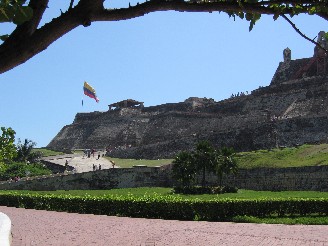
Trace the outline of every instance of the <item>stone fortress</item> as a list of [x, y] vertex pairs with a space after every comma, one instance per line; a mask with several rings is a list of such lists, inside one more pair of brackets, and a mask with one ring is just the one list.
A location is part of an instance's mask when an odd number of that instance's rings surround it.
[[[104, 112], [78, 113], [72, 124], [65, 126], [46, 147], [57, 150], [93, 148], [109, 150], [112, 157], [129, 158], [143, 158], [152, 159], [173, 157], [176, 153], [182, 150], [191, 150], [199, 140], [210, 140], [216, 147], [225, 146], [233, 147], [238, 151], [246, 151], [260, 149], [267, 149], [285, 146], [295, 146], [307, 143], [328, 143], [328, 98], [327, 57], [325, 51], [316, 45], [313, 57], [294, 60], [291, 59], [291, 51], [287, 47], [283, 52], [283, 60], [278, 67], [269, 86], [259, 88], [249, 93], [243, 93], [231, 96], [231, 98], [217, 102], [212, 99], [191, 97], [181, 103], [169, 103], [156, 106], [144, 107], [143, 103], [130, 99], [109, 105], [109, 110]], [[327, 50], [328, 45], [324, 37], [324, 32], [320, 32], [318, 36], [318, 44]]]

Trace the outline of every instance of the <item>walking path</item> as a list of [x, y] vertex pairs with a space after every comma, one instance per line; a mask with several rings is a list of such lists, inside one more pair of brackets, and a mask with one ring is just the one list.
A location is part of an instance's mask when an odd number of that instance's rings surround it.
[[112, 162], [101, 156], [106, 153], [104, 152], [99, 152], [101, 157], [98, 160], [98, 152], [96, 152], [94, 156], [92, 154], [89, 158], [82, 154], [72, 154], [53, 156], [43, 158], [44, 160], [57, 164], [64, 166], [65, 166], [66, 159], [68, 161], [68, 165], [74, 167], [77, 173], [88, 172], [93, 170], [93, 165], [95, 165], [98, 169], [100, 164], [102, 169], [109, 169], [113, 167]]
[[262, 245], [276, 246], [280, 245], [287, 246], [324, 246], [328, 245], [328, 226], [292, 225], [294, 226], [283, 225], [279, 225], [207, 222], [176, 221], [119, 217], [58, 212], [43, 211], [4, 207], [0, 207], [0, 211], [8, 215], [12, 222], [13, 246], [86, 246], [94, 245], [99, 246], [162, 246], [166, 245], [175, 246], [183, 245], [200, 246], [219, 246], [223, 245], [242, 246]]

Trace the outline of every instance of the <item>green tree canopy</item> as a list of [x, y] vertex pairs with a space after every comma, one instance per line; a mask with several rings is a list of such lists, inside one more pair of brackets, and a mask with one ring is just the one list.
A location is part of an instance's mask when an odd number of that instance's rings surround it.
[[218, 177], [221, 188], [222, 186], [222, 179], [224, 175], [232, 174], [236, 175], [238, 172], [238, 167], [237, 162], [235, 157], [236, 153], [234, 149], [227, 147], [223, 147], [220, 149], [216, 149], [211, 145], [209, 141], [201, 141], [197, 143], [194, 151], [190, 152], [184, 151], [180, 152], [175, 158], [173, 162], [173, 178], [178, 182], [180, 186], [185, 187], [191, 187], [194, 183], [196, 174], [201, 171], [202, 175], [202, 186], [205, 187], [206, 183], [206, 172], [216, 173]]
[[222, 186], [222, 179], [224, 174], [237, 174], [238, 170], [238, 166], [235, 157], [236, 151], [232, 148], [227, 147], [223, 147], [216, 152], [216, 156], [215, 169], [219, 179], [220, 186]]
[[26, 20], [27, 21], [32, 18], [33, 14], [33, 11], [31, 7], [27, 6], [24, 5], [26, 1], [27, 0], [0, 0], [0, 22], [12, 22], [17, 25], [23, 24]]
[[206, 171], [210, 172], [214, 170], [215, 160], [215, 150], [211, 144], [207, 141], [201, 141], [197, 143], [195, 152], [193, 154], [193, 161], [197, 171], [202, 171], [202, 186], [205, 186], [206, 182]]
[[74, 2], [74, 0], [67, 1], [67, 9], [48, 23], [42, 26], [39, 25], [50, 1], [51, 0], [32, 0], [28, 1], [22, 0], [0, 0], [0, 22], [12, 22], [17, 24], [17, 28], [8, 36], [2, 35], [5, 40], [0, 46], [0, 73], [3, 73], [25, 62], [45, 49], [59, 38], [68, 33], [79, 26], [89, 27], [92, 22], [101, 21], [121, 21], [143, 16], [152, 12], [165, 11], [194, 12], [225, 12], [231, 17], [244, 19], [250, 23], [250, 31], [263, 14], [272, 15], [274, 20], [280, 17], [285, 19], [292, 25], [295, 30], [310, 41], [315, 43], [313, 40], [308, 38], [298, 30], [289, 19], [295, 15], [302, 14], [317, 15], [328, 21], [328, 7], [326, 0], [297, 0], [293, 1], [279, 0], [269, 0], [265, 1], [261, 0], [145, 0], [134, 6], [128, 6], [116, 9], [106, 9], [104, 6], [104, 0], [81, 0]]
[[190, 152], [183, 151], [179, 153], [176, 156], [173, 161], [173, 166], [172, 170], [173, 174], [173, 178], [179, 182], [183, 187], [190, 187], [195, 179], [196, 171], [195, 166], [193, 161], [193, 157]]
[[13, 129], [9, 127], [10, 128], [1, 127], [2, 134], [0, 137], [0, 164], [2, 163], [11, 161], [16, 155], [17, 154], [16, 150], [15, 141], [15, 135], [16, 133]]
[[42, 155], [43, 154], [39, 151], [37, 151], [33, 152], [34, 147], [36, 146], [36, 143], [31, 140], [27, 139], [24, 140], [24, 142], [20, 142], [22, 141], [19, 138], [17, 145], [17, 155], [15, 159], [15, 161], [20, 162], [28, 162], [33, 163], [37, 161]]

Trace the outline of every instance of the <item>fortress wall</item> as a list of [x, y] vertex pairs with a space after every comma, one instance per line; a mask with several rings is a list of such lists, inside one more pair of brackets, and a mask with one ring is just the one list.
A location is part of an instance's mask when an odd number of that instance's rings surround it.
[[164, 187], [167, 185], [168, 179], [165, 172], [161, 172], [161, 168], [157, 167], [139, 167], [137, 168], [116, 168], [83, 173], [79, 173], [66, 175], [54, 175], [51, 177], [46, 177], [32, 178], [29, 180], [21, 180], [17, 182], [6, 182], [0, 183], [0, 189], [6, 190], [10, 189], [25, 190], [75, 190], [77, 189], [82, 190], [105, 189], [122, 188], [159, 186]]
[[[227, 185], [234, 186], [240, 189], [245, 189], [261, 191], [295, 191], [299, 190], [310, 191], [317, 191], [328, 192], [328, 166], [309, 166], [307, 167], [274, 168], [241, 169], [236, 176], [231, 175], [223, 177], [223, 185]], [[218, 180], [217, 176], [211, 173], [207, 173], [206, 179], [209, 184], [218, 184]], [[196, 180], [199, 185], [202, 181], [202, 175], [198, 175]]]
[[[131, 158], [139, 158], [143, 156], [151, 159], [169, 157], [182, 150], [191, 149], [198, 140], [211, 140], [215, 146], [227, 145], [243, 151], [274, 147], [278, 145], [289, 146], [305, 143], [328, 142], [326, 130], [322, 126], [325, 121], [319, 117], [328, 116], [328, 80], [324, 77], [317, 76], [290, 81], [286, 81], [257, 90], [250, 95], [241, 96], [215, 103], [213, 99], [195, 98], [190, 98], [180, 103], [172, 103], [146, 108], [126, 108], [119, 110], [113, 110], [105, 112], [81, 113], [77, 114], [73, 124], [64, 127], [50, 143], [47, 147], [59, 150], [77, 148], [97, 148], [116, 147], [130, 145], [134, 147], [138, 146], [139, 150], [130, 149], [124, 150], [131, 153], [117, 153], [117, 156], [127, 155]], [[159, 153], [161, 149], [166, 151], [162, 154], [150, 156], [150, 153]], [[182, 144], [176, 144], [179, 140]], [[133, 152], [137, 156], [131, 156]]]
[[261, 168], [249, 170], [241, 170], [236, 178], [231, 177], [225, 180], [226, 183], [237, 186], [238, 188], [254, 190], [269, 190], [273, 191], [294, 190], [304, 190], [323, 191], [328, 192], [328, 166], [314, 166], [312, 167], [296, 167], [284, 168], [280, 169], [272, 168]]
[[77, 113], [73, 122], [74, 123], [72, 124], [77, 123], [88, 121], [92, 121], [103, 116], [106, 112], [102, 112], [96, 111], [95, 112], [85, 113]]
[[292, 80], [295, 75], [300, 69], [310, 62], [310, 58], [304, 58], [302, 59], [292, 60], [288, 63], [282, 62], [281, 61], [275, 73], [271, 82], [271, 85], [276, 85], [289, 80]]
[[286, 120], [277, 121], [273, 127], [273, 128], [276, 133], [277, 137], [278, 146], [290, 146], [292, 141], [296, 145], [301, 145], [306, 143], [313, 144], [323, 143], [328, 142], [328, 127], [327, 129], [328, 121], [328, 116], [321, 116], [323, 117], [311, 118], [313, 117], [304, 118], [300, 117]]
[[[314, 118], [310, 117], [304, 117], [281, 119], [273, 121], [262, 122], [262, 124], [254, 124], [250, 121], [248, 125], [242, 127], [229, 127], [229, 122], [226, 122], [228, 128], [223, 132], [220, 127], [215, 128], [217, 121], [191, 121], [196, 124], [192, 126], [185, 126], [189, 129], [182, 129], [179, 127], [173, 127], [168, 133], [166, 128], [155, 127], [151, 127], [145, 135], [142, 145], [137, 148], [136, 147], [125, 149], [118, 149], [111, 152], [109, 156], [121, 158], [152, 159], [172, 158], [179, 152], [183, 150], [191, 151], [199, 140], [209, 140], [216, 147], [228, 146], [233, 148], [238, 151], [247, 151], [261, 149], [268, 149], [275, 148], [279, 146], [295, 146], [307, 143], [312, 143], [312, 144], [328, 142], [328, 116], [323, 116]], [[174, 126], [173, 122], [166, 122], [166, 124]], [[186, 131], [182, 134], [182, 130]]]
[[222, 117], [218, 115], [205, 115], [201, 118], [200, 115], [182, 115], [184, 114], [170, 116], [160, 117], [152, 119], [147, 126], [147, 130], [145, 131], [142, 144], [148, 144], [157, 143], [157, 142], [174, 140], [184, 138], [189, 138], [196, 135], [209, 135], [220, 132], [225, 132], [240, 129], [247, 128], [252, 125], [265, 122], [268, 116], [262, 112], [258, 114], [240, 115]]
[[179, 102], [181, 103], [169, 103], [155, 106], [151, 106], [143, 108], [142, 111], [142, 112], [149, 113], [163, 112], [176, 111], [187, 111], [191, 109], [191, 105], [183, 102]]
[[[63, 175], [55, 175], [51, 177], [41, 177], [28, 180], [21, 180], [17, 182], [4, 182], [0, 183], [0, 190], [75, 190], [124, 188], [147, 187], [172, 187], [173, 181], [170, 174], [170, 170], [164, 167], [138, 167], [136, 168], [117, 168], [77, 174]], [[301, 190], [328, 191], [328, 166], [315, 166], [313, 167], [306, 167], [284, 168], [280, 169], [274, 168], [260, 168], [248, 170], [246, 169], [240, 170], [236, 177], [232, 176], [225, 177], [223, 181], [224, 185], [236, 186], [240, 189], [281, 191], [286, 190]], [[209, 183], [218, 184], [217, 176], [213, 174], [207, 174], [206, 179]], [[200, 185], [202, 178], [200, 174], [197, 179]]]
[[324, 85], [328, 82], [326, 76], [312, 76], [310, 77], [306, 77], [298, 79], [293, 79], [282, 82], [278, 84], [272, 84], [272, 82], [269, 86], [261, 87], [252, 91], [251, 95], [256, 97], [271, 94], [277, 94], [291, 92], [291, 93], [300, 90], [307, 90], [312, 89], [313, 90], [319, 89], [317, 88]]
[[93, 121], [83, 121], [64, 127], [49, 144], [48, 147], [56, 149], [71, 148], [105, 148], [109, 146], [119, 146], [127, 144], [131, 144], [135, 145], [138, 137], [142, 135], [146, 125], [149, 120], [147, 117], [131, 116], [119, 116], [116, 112], [103, 114], [101, 119], [96, 119]]

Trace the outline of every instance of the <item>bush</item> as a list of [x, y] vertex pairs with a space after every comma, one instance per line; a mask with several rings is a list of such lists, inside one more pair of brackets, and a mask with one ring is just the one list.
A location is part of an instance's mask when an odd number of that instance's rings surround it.
[[229, 186], [223, 186], [222, 189], [222, 194], [225, 193], [236, 193], [238, 192], [238, 188], [237, 187]]
[[188, 187], [190, 186], [186, 187], [174, 187], [173, 189], [174, 193], [179, 194], [215, 194], [232, 193], [236, 193], [238, 192], [238, 188], [236, 187], [226, 186], [208, 187], [196, 186]]
[[79, 213], [100, 214], [106, 215], [135, 217], [164, 219], [185, 220], [228, 221], [239, 216], [270, 217], [316, 215], [328, 215], [328, 199], [324, 198], [302, 199], [304, 198], [284, 199], [255, 199], [241, 200], [231, 199], [209, 200], [188, 200], [172, 196], [146, 196], [142, 197], [124, 196], [114, 196], [114, 195], [98, 197], [89, 196], [85, 197], [58, 195], [50, 195], [20, 194], [7, 192], [0, 195], [0, 206], [6, 206], [19, 207]]
[[49, 169], [45, 168], [42, 164], [36, 163], [32, 164], [20, 163], [10, 163], [12, 164], [7, 164], [5, 168], [1, 169], [0, 170], [0, 180], [8, 180], [14, 177], [21, 177], [31, 176], [29, 177], [35, 176], [48, 175], [52, 173]]

